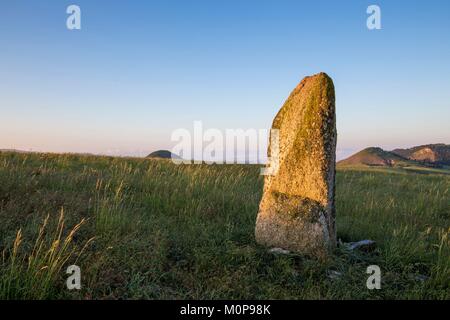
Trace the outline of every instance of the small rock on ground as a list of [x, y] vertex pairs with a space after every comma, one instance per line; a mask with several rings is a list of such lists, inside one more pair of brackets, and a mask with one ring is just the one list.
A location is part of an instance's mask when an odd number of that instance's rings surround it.
[[375, 241], [371, 240], [363, 240], [356, 242], [352, 242], [345, 244], [346, 248], [352, 251], [356, 249], [359, 249], [364, 251], [368, 251], [374, 249], [375, 245]]
[[273, 248], [269, 250], [270, 253], [279, 254], [289, 254], [290, 252], [291, 251], [280, 248]]
[[334, 279], [339, 279], [343, 274], [341, 272], [333, 270], [329, 270], [327, 274], [327, 276], [331, 279], [336, 280]]

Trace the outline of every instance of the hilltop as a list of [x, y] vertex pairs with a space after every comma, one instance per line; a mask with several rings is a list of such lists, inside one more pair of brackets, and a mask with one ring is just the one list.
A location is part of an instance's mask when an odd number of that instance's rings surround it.
[[418, 146], [407, 149], [396, 149], [391, 152], [406, 159], [418, 162], [427, 164], [444, 165], [450, 165], [450, 145], [442, 144], [430, 144], [426, 145]]
[[181, 159], [179, 156], [167, 150], [158, 150], [151, 153], [146, 157], [148, 158], [167, 159]]
[[396, 171], [412, 171], [418, 173], [433, 173], [450, 174], [449, 168], [450, 164], [450, 146], [443, 144], [431, 144], [429, 145], [418, 146], [407, 149], [396, 149], [392, 151], [386, 151], [378, 147], [369, 147], [337, 163], [338, 167], [343, 168], [361, 167], [384, 168], [389, 168]]
[[345, 159], [338, 162], [338, 165], [344, 166], [347, 165], [356, 165], [379, 166], [384, 166], [405, 165], [409, 163], [407, 159], [392, 152], [386, 151], [378, 147], [369, 147]]

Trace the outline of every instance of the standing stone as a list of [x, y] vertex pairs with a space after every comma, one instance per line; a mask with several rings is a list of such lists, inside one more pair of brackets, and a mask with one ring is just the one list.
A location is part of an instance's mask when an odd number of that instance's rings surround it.
[[[291, 94], [273, 121], [272, 129], [278, 129], [279, 141], [278, 170], [275, 175], [265, 177], [263, 194], [256, 223], [255, 235], [258, 243], [271, 247], [277, 247], [321, 258], [326, 256], [329, 250], [336, 246], [335, 211], [334, 201], [335, 187], [335, 154], [337, 134], [336, 129], [335, 102], [334, 86], [330, 77], [323, 72], [312, 76], [304, 78]], [[275, 157], [270, 157], [271, 144], [268, 151], [270, 159], [269, 165], [274, 166], [273, 162]]]

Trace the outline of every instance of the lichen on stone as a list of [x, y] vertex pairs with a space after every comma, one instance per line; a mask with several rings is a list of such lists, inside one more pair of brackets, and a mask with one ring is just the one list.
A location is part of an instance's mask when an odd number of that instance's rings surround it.
[[[335, 172], [336, 125], [335, 112], [335, 97], [333, 81], [324, 73], [320, 73], [303, 79], [292, 92], [274, 119], [272, 129], [279, 129], [279, 168], [276, 176], [266, 176], [264, 186], [263, 197], [261, 201], [255, 232], [257, 241], [262, 244], [305, 253], [324, 251], [335, 246], [336, 239], [335, 230], [334, 188]], [[271, 156], [271, 149], [269, 145], [268, 155]]]

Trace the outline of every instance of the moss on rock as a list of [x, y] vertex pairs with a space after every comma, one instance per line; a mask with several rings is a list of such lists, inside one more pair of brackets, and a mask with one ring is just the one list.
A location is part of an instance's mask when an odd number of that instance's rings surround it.
[[[304, 78], [292, 92], [274, 119], [272, 129], [279, 129], [279, 168], [276, 176], [266, 176], [265, 180], [263, 197], [261, 201], [256, 227], [256, 238], [259, 243], [269, 246], [275, 246], [290, 250], [321, 256], [336, 244], [334, 197], [336, 132], [335, 101], [334, 85], [330, 77], [323, 72], [312, 76]], [[271, 155], [271, 145], [267, 154]]]

